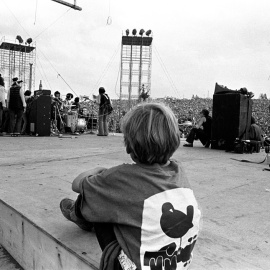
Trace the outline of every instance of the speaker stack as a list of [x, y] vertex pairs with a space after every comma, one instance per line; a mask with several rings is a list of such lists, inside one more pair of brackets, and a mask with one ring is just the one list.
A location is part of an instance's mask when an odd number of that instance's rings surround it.
[[212, 125], [212, 132], [211, 149], [218, 149], [233, 150], [234, 146], [234, 142], [236, 138], [244, 139], [248, 139], [249, 128], [251, 123], [252, 107], [252, 100], [247, 96], [237, 92], [233, 91], [225, 94], [221, 93], [215, 94], [213, 96], [213, 102]]
[[37, 136], [50, 136], [51, 132], [51, 99], [50, 95], [51, 91], [49, 90], [39, 90], [39, 92], [35, 91], [35, 97], [31, 105], [29, 117], [30, 127], [30, 133]]

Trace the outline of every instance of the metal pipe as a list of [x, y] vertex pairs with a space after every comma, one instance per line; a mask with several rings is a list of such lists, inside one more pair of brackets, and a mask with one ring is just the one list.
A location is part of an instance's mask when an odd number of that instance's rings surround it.
[[130, 56], [129, 71], [129, 84], [128, 93], [128, 97], [129, 111], [131, 108], [131, 100], [132, 84], [132, 77], [133, 61], [132, 57], [133, 51], [133, 36], [132, 39], [130, 50]]
[[74, 4], [73, 5], [67, 2], [60, 0], [51, 0], [53, 1], [69, 7], [73, 8], [73, 9], [81, 11], [82, 9], [82, 8], [76, 5], [76, 0], [74, 0]]
[[29, 89], [31, 92], [32, 88], [32, 69], [33, 63], [29, 63], [30, 67], [29, 83]]

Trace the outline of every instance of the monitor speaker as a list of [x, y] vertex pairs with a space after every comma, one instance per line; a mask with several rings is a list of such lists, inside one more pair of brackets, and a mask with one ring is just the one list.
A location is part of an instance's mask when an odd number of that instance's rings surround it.
[[252, 107], [252, 100], [248, 97], [239, 93], [229, 93], [225, 94], [213, 94], [212, 130], [211, 148], [216, 149], [221, 149], [232, 150], [234, 147], [234, 142], [236, 138], [245, 139], [249, 139], [248, 137], [249, 129], [251, 121]]
[[47, 95], [42, 95], [34, 99], [34, 100], [31, 105], [29, 117], [30, 127], [30, 133], [35, 135], [38, 136], [50, 136], [51, 132], [51, 97]]

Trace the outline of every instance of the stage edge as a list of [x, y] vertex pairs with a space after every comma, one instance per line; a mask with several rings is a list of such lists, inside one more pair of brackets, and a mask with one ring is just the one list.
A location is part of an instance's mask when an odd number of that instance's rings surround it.
[[68, 270], [73, 270], [77, 269], [86, 270], [98, 270], [98, 267], [95, 262], [90, 262], [77, 254], [31, 221], [16, 210], [1, 200], [0, 201], [0, 210], [1, 214], [0, 219], [0, 243], [21, 266], [25, 269], [29, 270], [33, 269]]

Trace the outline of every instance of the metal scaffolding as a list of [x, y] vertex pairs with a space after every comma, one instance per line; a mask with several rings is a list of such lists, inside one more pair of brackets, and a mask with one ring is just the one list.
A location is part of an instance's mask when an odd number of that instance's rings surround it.
[[27, 43], [23, 44], [24, 43], [9, 42], [5, 41], [5, 38], [3, 37], [0, 43], [0, 72], [5, 81], [5, 88], [8, 89], [11, 87], [12, 82], [12, 78], [16, 77], [20, 80], [23, 80], [23, 83], [21, 85], [24, 91], [27, 90], [31, 90], [35, 88], [35, 77], [36, 55], [36, 50], [35, 46], [31, 46]]
[[153, 38], [148, 36], [147, 37], [139, 36], [122, 36], [121, 58], [120, 93], [120, 100], [124, 99], [128, 99], [130, 105], [132, 99], [138, 99], [140, 95], [142, 89], [142, 85], [149, 94], [151, 90], [151, 78], [152, 56], [152, 42]]

